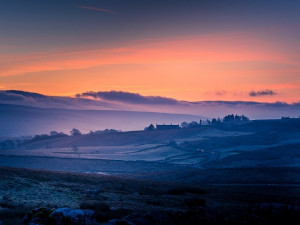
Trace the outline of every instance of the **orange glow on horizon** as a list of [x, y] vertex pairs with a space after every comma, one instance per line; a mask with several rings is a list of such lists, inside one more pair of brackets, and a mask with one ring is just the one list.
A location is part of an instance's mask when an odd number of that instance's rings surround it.
[[[300, 71], [300, 66], [295, 60], [296, 56], [283, 52], [272, 43], [267, 42], [250, 33], [242, 34], [202, 35], [194, 37], [164, 40], [151, 40], [147, 42], [114, 48], [98, 49], [93, 46], [89, 48], [94, 50], [73, 51], [39, 54], [17, 55], [0, 55], [0, 81], [6, 89], [18, 89], [32, 91], [50, 95], [71, 95], [87, 91], [103, 91], [118, 90], [139, 93], [143, 95], [157, 95], [175, 98], [181, 100], [197, 101], [202, 100], [231, 100], [260, 101], [272, 102], [276, 101], [295, 102], [300, 101], [299, 93], [300, 79], [298, 75]], [[272, 88], [278, 95], [271, 96], [251, 97], [247, 94], [252, 90], [263, 90]]]

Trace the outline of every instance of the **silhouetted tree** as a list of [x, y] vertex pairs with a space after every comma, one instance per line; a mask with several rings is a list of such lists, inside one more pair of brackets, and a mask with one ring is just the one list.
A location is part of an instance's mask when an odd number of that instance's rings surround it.
[[195, 128], [199, 126], [199, 124], [195, 121], [193, 121], [189, 123], [189, 127], [191, 128]]
[[189, 126], [190, 125], [186, 122], [182, 122], [181, 124], [181, 128], [188, 128]]
[[236, 122], [241, 122], [241, 116], [235, 115], [234, 120]]
[[54, 137], [52, 136], [58, 136], [60, 134], [56, 131], [52, 131], [50, 132], [50, 136]]
[[223, 122], [226, 123], [230, 123], [237, 122], [235, 123], [244, 122], [248, 122], [249, 120], [249, 118], [243, 115], [239, 116], [240, 115], [235, 115], [235, 117], [232, 113], [231, 115], [228, 115], [223, 118]]
[[250, 121], [249, 118], [243, 115], [241, 116], [241, 120], [242, 122], [246, 122]]
[[15, 141], [11, 140], [6, 140], [0, 143], [0, 149], [11, 149], [17, 147], [17, 143]]
[[36, 135], [29, 141], [37, 141], [47, 139], [49, 139], [51, 137], [47, 134], [39, 134], [41, 135]]
[[228, 115], [223, 118], [223, 122], [226, 123], [234, 122], [235, 120], [235, 118], [233, 114], [229, 115]]
[[74, 151], [74, 153], [77, 153], [79, 149], [77, 146], [72, 146], [72, 151]]
[[81, 133], [78, 129], [74, 128], [70, 131], [70, 135], [73, 136], [78, 136], [83, 135]]

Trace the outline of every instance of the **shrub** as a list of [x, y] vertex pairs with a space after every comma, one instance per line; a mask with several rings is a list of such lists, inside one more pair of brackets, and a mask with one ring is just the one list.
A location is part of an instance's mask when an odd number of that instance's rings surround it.
[[196, 207], [204, 207], [206, 205], [206, 201], [205, 199], [193, 198], [187, 198], [189, 199], [185, 199], [184, 204], [185, 205], [191, 208]]
[[96, 212], [100, 211], [102, 212], [106, 212], [110, 210], [110, 206], [107, 203], [99, 201], [94, 200], [90, 200], [90, 201], [81, 202], [80, 204], [80, 208], [83, 209], [88, 209], [92, 210]]

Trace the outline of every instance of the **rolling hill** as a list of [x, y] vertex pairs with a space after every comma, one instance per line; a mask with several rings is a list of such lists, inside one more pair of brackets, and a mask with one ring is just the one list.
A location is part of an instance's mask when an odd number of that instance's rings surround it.
[[198, 121], [204, 118], [199, 116], [179, 114], [148, 112], [127, 111], [107, 110], [82, 110], [50, 108], [44, 108], [6, 104], [0, 104], [0, 122], [1, 126], [0, 131], [0, 136], [19, 136], [39, 134], [44, 133], [48, 133], [53, 130], [60, 131], [67, 133], [75, 127], [85, 133], [89, 132], [91, 130], [102, 130], [107, 128], [121, 130], [140, 130], [152, 123], [169, 123], [178, 124], [184, 121]]

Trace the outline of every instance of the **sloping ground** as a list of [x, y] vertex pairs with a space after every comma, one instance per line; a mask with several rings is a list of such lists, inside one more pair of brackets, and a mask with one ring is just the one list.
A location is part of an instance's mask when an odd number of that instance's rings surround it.
[[290, 119], [274, 119], [256, 120], [252, 120], [248, 123], [236, 124], [231, 124], [228, 126], [222, 126], [222, 129], [228, 131], [232, 130], [239, 131], [260, 132], [273, 131], [289, 132], [293, 131], [300, 130], [300, 118], [292, 118]]
[[88, 174], [96, 174], [115, 175], [129, 178], [130, 179], [134, 178], [181, 183], [192, 184], [227, 184], [233, 185], [238, 184], [243, 185], [247, 184], [260, 185], [262, 184], [283, 185], [291, 184], [300, 186], [300, 167], [248, 167], [226, 168], [216, 168], [198, 169], [185, 166], [159, 162], [131, 161], [98, 160], [76, 159], [65, 159], [45, 157], [27, 157], [5, 156], [0, 156], [0, 165], [5, 166], [20, 168], [34, 169], [54, 171], [77, 172]]
[[287, 128], [282, 131], [280, 125], [278, 129], [255, 132], [222, 131], [211, 127], [204, 126], [200, 128], [190, 129], [121, 132], [96, 135], [85, 135], [69, 137], [54, 138], [28, 143], [16, 149], [0, 151], [0, 165], [16, 167], [84, 172], [114, 173], [127, 173], [131, 174], [140, 173], [171, 171], [180, 171], [179, 165], [198, 168], [241, 168], [264, 167], [300, 167], [300, 134], [298, 126], [291, 126], [291, 131]]
[[[140, 131], [111, 133], [95, 135], [86, 135], [54, 138], [43, 140], [35, 141], [23, 145], [16, 149], [1, 150], [0, 155], [5, 156], [25, 156], [48, 157], [72, 159], [102, 159], [113, 160], [136, 161], [140, 160], [145, 161], [168, 162], [174, 164], [179, 164], [200, 167], [202, 162], [215, 159], [218, 156], [208, 151], [204, 152], [197, 148], [181, 147], [182, 143], [197, 140], [208, 140], [215, 137], [238, 137], [245, 132], [225, 132], [209, 127], [201, 127], [201, 128], [169, 130]], [[0, 165], [11, 165], [7, 163], [9, 162], [16, 164], [12, 161], [8, 160], [7, 162], [1, 161]], [[23, 167], [20, 162], [18, 167]], [[95, 165], [93, 162], [91, 165]]]
[[136, 177], [164, 181], [175, 181], [180, 183], [197, 184], [204, 184], [225, 185], [232, 186], [241, 185], [250, 186], [248, 185], [261, 186], [265, 185], [274, 186], [295, 186], [300, 187], [300, 167], [271, 167], [267, 168], [261, 167], [245, 167], [241, 168], [216, 168], [197, 170], [198, 169], [177, 171], [172, 171], [172, 176], [170, 176], [170, 173], [166, 171], [143, 174], [137, 174]]
[[[208, 127], [191, 129], [165, 130], [122, 132], [94, 135], [86, 135], [67, 137], [54, 138], [27, 143], [17, 149], [1, 150], [0, 155], [5, 156], [24, 156], [47, 157], [73, 159], [97, 159], [132, 161], [166, 162], [174, 164], [179, 164], [192, 166], [198, 168], [205, 166], [210, 168], [255, 167], [280, 167], [299, 166], [300, 162], [299, 150], [300, 134], [298, 131], [292, 132], [267, 131], [263, 132], [252, 133], [228, 131], [223, 131]], [[7, 161], [6, 164], [0, 164], [9, 166], [8, 162], [12, 162], [14, 166], [13, 161]], [[23, 167], [20, 162], [18, 167]], [[90, 164], [97, 166], [94, 162]], [[94, 170], [98, 170], [96, 166]]]
[[[195, 195], [185, 197], [168, 194], [168, 192], [178, 186], [172, 184], [156, 182], [123, 179], [118, 177], [70, 173], [28, 170], [22, 169], [13, 169], [0, 167], [0, 219], [6, 225], [20, 224], [21, 220], [25, 213], [31, 209], [39, 207], [47, 207], [51, 208], [62, 207], [80, 208], [81, 203], [88, 205], [91, 200], [98, 210], [104, 210], [101, 215], [104, 219], [117, 218], [135, 212], [145, 212], [148, 210], [174, 209], [175, 210], [187, 208], [184, 203], [185, 198], [198, 197]], [[115, 208], [112, 211], [108, 208]]]
[[238, 152], [234, 155], [229, 156], [224, 158], [217, 161], [209, 162], [205, 164], [205, 167], [212, 168], [224, 168], [228, 167], [232, 168], [239, 167], [300, 167], [300, 143], [295, 143], [291, 144], [285, 144], [280, 146], [265, 148], [257, 150], [249, 151], [242, 151]]
[[138, 173], [144, 173], [181, 170], [186, 169], [190, 169], [187, 167], [174, 165], [172, 164], [160, 162], [131, 161], [111, 160], [92, 159], [69, 158], [42, 157], [22, 156], [0, 156], [0, 165], [18, 168], [38, 169], [42, 170], [63, 171], [74, 172], [89, 173], [112, 174], [127, 174], [132, 175]]
[[44, 133], [48, 133], [53, 130], [60, 131], [67, 133], [72, 129], [76, 128], [87, 134], [91, 130], [95, 130], [114, 129], [127, 131], [130, 130], [141, 130], [153, 123], [169, 123], [178, 124], [184, 121], [198, 121], [204, 118], [199, 116], [179, 114], [148, 112], [123, 111], [111, 110], [85, 110], [63, 109], [42, 108], [4, 104], [0, 104], [0, 122], [1, 126], [0, 131], [0, 136], [9, 136], [14, 137], [26, 135], [32, 135]]
[[[75, 146], [81, 147], [84, 146], [114, 146], [135, 145], [150, 144], [165, 143], [171, 141], [183, 139], [201, 135], [205, 137], [206, 136], [217, 136], [225, 133], [214, 128], [202, 127], [204, 128], [186, 129], [163, 130], [145, 131], [139, 131], [123, 132], [111, 133], [95, 135], [86, 135], [67, 137], [63, 137], [46, 140], [36, 141], [25, 145], [20, 147], [19, 149], [27, 149], [50, 148], [59, 148]], [[227, 135], [232, 135], [229, 131]]]
[[265, 146], [283, 143], [287, 143], [292, 140], [295, 142], [300, 142], [300, 131], [287, 131], [267, 130], [269, 131], [250, 133], [240, 133], [240, 135], [231, 135], [220, 137], [212, 137], [208, 139], [195, 141], [191, 141], [181, 144], [182, 147], [191, 148], [201, 148], [207, 150], [214, 150], [228, 148], [234, 148], [238, 146]]
[[0, 151], [0, 155], [5, 156], [44, 157], [48, 157], [68, 159], [84, 159], [95, 160], [99, 159], [114, 160], [131, 161], [166, 162], [177, 164], [189, 165], [198, 164], [205, 160], [206, 158], [210, 158], [211, 153], [204, 152], [185, 149], [181, 148], [175, 144], [150, 144], [135, 146], [136, 145], [116, 146], [104, 146], [82, 147], [55, 148], [51, 148], [30, 150], [21, 150], [17, 149], [3, 150]]

